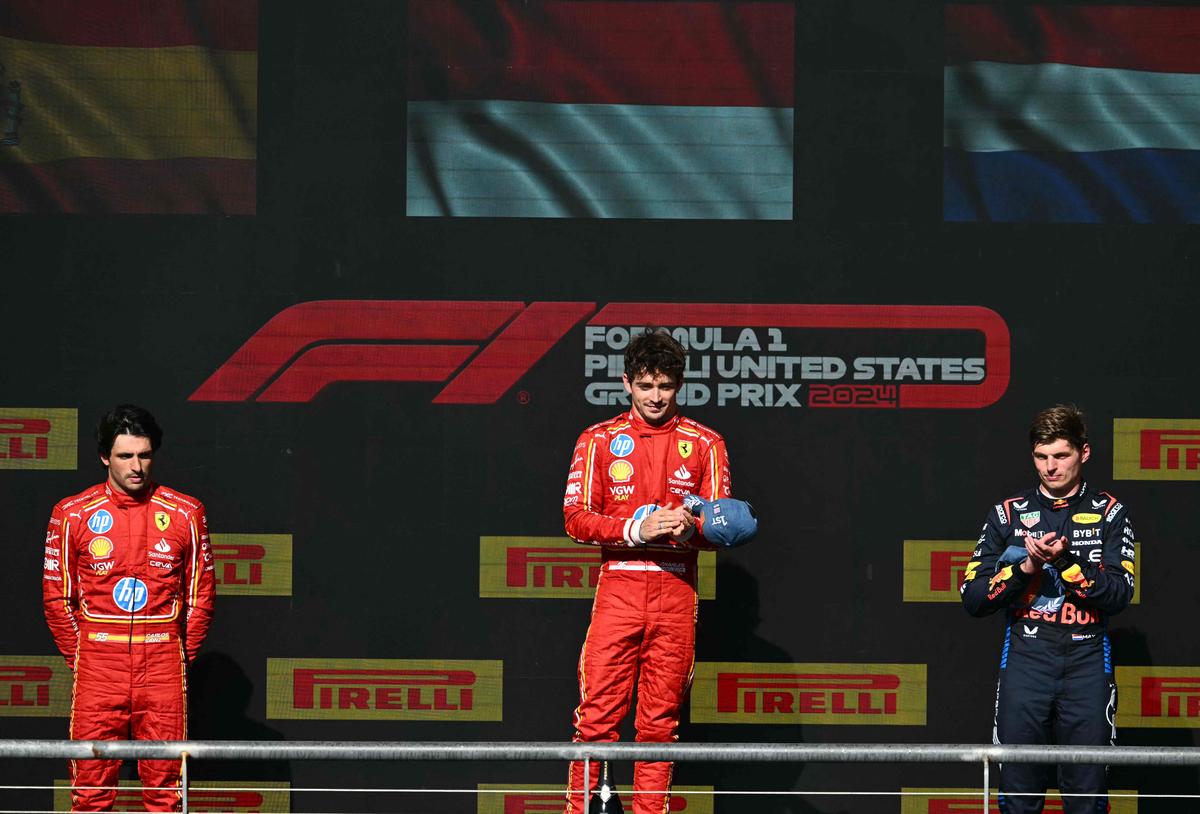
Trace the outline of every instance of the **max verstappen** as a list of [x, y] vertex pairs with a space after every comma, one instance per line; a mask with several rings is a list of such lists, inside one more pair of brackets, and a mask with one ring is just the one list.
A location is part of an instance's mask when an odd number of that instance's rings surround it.
[[[100, 461], [109, 473], [105, 482], [59, 502], [53, 509], [46, 536], [43, 587], [45, 615], [56, 644], [74, 674], [70, 737], [76, 740], [180, 740], [186, 738], [186, 665], [194, 659], [209, 627], [213, 612], [214, 572], [204, 507], [198, 500], [155, 483], [150, 474], [163, 434], [150, 412], [132, 405], [120, 405], [102, 417], [96, 431]], [[72, 811], [106, 811], [112, 808], [117, 790], [78, 787], [116, 787], [120, 760], [71, 761]], [[138, 765], [146, 811], [179, 811], [180, 763], [175, 760], [141, 760]]]
[[[564, 498], [565, 532], [578, 543], [603, 546], [601, 570], [588, 630], [578, 664], [580, 702], [574, 714], [575, 742], [609, 742], [619, 740], [618, 726], [628, 711], [636, 683], [638, 700], [635, 719], [638, 742], [676, 741], [681, 703], [691, 683], [697, 610], [697, 549], [725, 547], [747, 542], [758, 527], [749, 504], [732, 499], [726, 442], [715, 431], [678, 414], [677, 397], [685, 369], [685, 349], [664, 330], [649, 328], [631, 340], [626, 350], [623, 383], [633, 405], [629, 411], [584, 430], [575, 446]], [[636, 814], [667, 813], [672, 770], [669, 762], [640, 762], [635, 765], [633, 810]], [[593, 760], [585, 788], [582, 763], [571, 764], [566, 810], [570, 814], [586, 810], [586, 790], [596, 787], [601, 762]]]
[[[1007, 616], [995, 710], [994, 743], [1001, 744], [1112, 745], [1115, 741], [1116, 688], [1105, 619], [1128, 606], [1134, 591], [1134, 535], [1126, 507], [1109, 493], [1095, 489], [1082, 480], [1082, 467], [1090, 455], [1086, 426], [1077, 407], [1060, 405], [1038, 413], [1030, 430], [1030, 443], [1040, 485], [999, 502], [988, 516], [961, 587], [962, 603], [972, 616], [982, 616], [1004, 609]], [[1041, 813], [1051, 772], [1048, 766], [1016, 763], [1001, 766], [999, 805], [1003, 814]], [[1058, 788], [1065, 794], [1086, 795], [1063, 799], [1066, 814], [1093, 814], [1107, 810], [1106, 766], [1065, 763], [1058, 767]]]

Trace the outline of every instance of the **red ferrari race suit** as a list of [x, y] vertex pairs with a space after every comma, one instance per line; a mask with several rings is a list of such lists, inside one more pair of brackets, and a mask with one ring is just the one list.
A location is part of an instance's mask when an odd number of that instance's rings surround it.
[[[720, 435], [697, 422], [678, 416], [658, 427], [647, 424], [633, 411], [584, 430], [575, 447], [564, 499], [565, 529], [575, 542], [603, 546], [602, 563], [590, 623], [578, 665], [580, 703], [574, 714], [575, 742], [617, 741], [619, 724], [628, 711], [636, 680], [638, 700], [635, 721], [638, 742], [668, 742], [676, 740], [681, 702], [692, 680], [697, 606], [697, 546], [705, 547], [698, 533], [686, 545], [644, 544], [640, 535], [641, 521], [655, 509], [669, 503], [679, 507], [686, 492], [711, 500], [731, 495], [726, 445]], [[634, 794], [633, 810], [638, 814], [666, 814], [673, 764], [665, 762], [640, 762], [635, 765], [633, 791], [658, 793]], [[582, 763], [571, 764], [566, 811], [572, 814], [586, 810]], [[588, 788], [596, 787], [599, 765], [594, 761]]]
[[[53, 508], [46, 537], [43, 581], [44, 613], [56, 643], [74, 674], [70, 737], [77, 740], [177, 740], [186, 738], [186, 664], [194, 658], [207, 632], [213, 612], [214, 570], [204, 507], [197, 500], [152, 483], [136, 498], [114, 490], [106, 482], [62, 501]], [[144, 787], [168, 787], [142, 793], [147, 811], [178, 811], [180, 804], [178, 760], [141, 760], [138, 773]], [[72, 786], [116, 786], [120, 760], [71, 761]], [[110, 811], [116, 790], [76, 789], [72, 793], [73, 811]]]

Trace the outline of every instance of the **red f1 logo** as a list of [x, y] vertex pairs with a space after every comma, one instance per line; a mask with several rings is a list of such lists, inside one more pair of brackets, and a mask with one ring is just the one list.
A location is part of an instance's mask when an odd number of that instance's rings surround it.
[[708, 327], [968, 331], [982, 332], [985, 341], [986, 379], [976, 384], [899, 384], [898, 408], [980, 408], [996, 402], [1008, 387], [1011, 345], [1007, 325], [993, 310], [976, 306], [929, 306], [760, 304], [612, 303], [598, 309], [594, 302], [537, 302], [328, 300], [294, 304], [267, 322], [189, 397], [193, 401], [309, 402], [324, 386], [340, 381], [449, 381], [434, 399], [434, 403], [494, 404], [567, 332], [590, 314], [589, 324], [612, 326], [658, 325]]

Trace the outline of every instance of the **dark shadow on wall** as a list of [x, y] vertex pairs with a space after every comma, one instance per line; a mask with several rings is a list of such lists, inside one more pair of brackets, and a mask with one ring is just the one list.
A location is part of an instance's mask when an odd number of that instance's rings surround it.
[[[214, 652], [200, 655], [189, 669], [189, 704], [188, 735], [193, 740], [283, 741], [282, 733], [248, 717], [247, 710], [253, 691], [253, 685], [246, 673], [234, 659], [224, 653]], [[202, 761], [198, 760], [191, 763], [191, 778], [199, 780], [291, 781], [290, 765], [287, 761], [269, 760], [222, 760]]]
[[[697, 662], [730, 662], [791, 663], [794, 658], [781, 647], [756, 635], [760, 622], [759, 587], [757, 578], [736, 562], [721, 562], [717, 568], [718, 599], [703, 606], [697, 634], [696, 658]], [[797, 788], [804, 765], [793, 763], [722, 763], [681, 764], [677, 767], [675, 783], [679, 785], [711, 785], [718, 791], [784, 791]], [[680, 740], [684, 742], [803, 742], [802, 729], [798, 724], [775, 725], [763, 724], [736, 725], [692, 723], [686, 711], [680, 730]], [[731, 795], [716, 797], [715, 809], [722, 814], [814, 814], [819, 811], [803, 798], [788, 796]]]

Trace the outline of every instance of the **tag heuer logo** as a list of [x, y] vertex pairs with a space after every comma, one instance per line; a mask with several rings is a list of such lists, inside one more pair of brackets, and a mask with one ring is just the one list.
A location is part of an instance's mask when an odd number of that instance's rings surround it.
[[1031, 528], [1037, 524], [1040, 520], [1040, 511], [1021, 513], [1020, 516], [1020, 521], [1026, 528]]

